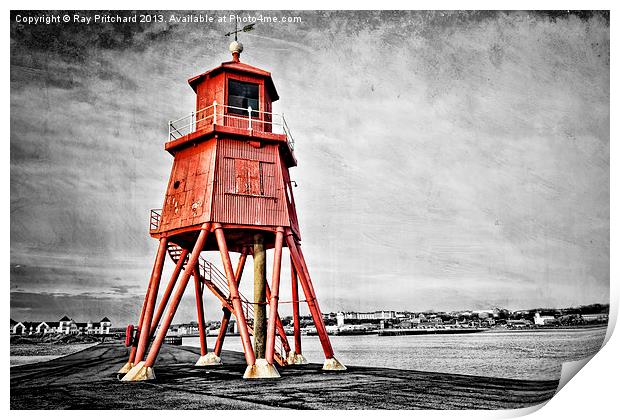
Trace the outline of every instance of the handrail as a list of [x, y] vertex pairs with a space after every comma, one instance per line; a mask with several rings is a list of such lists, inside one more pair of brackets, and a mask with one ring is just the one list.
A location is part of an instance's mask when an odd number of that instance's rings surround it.
[[162, 209], [151, 209], [150, 214], [150, 221], [149, 219], [150, 227], [150, 231], [155, 231], [158, 229], [161, 222], [161, 217]]
[[[287, 138], [287, 143], [292, 151], [294, 148], [294, 140], [283, 114], [274, 113], [266, 111], [252, 109], [251, 107], [245, 108], [220, 104], [215, 101], [211, 105], [192, 112], [188, 115], [168, 122], [168, 141], [172, 141], [213, 124], [244, 129], [251, 131], [270, 133], [285, 134]], [[241, 113], [234, 111], [243, 111]]]

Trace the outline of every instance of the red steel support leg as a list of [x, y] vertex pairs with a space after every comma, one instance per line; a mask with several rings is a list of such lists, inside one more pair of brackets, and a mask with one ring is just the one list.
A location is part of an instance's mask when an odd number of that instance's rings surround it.
[[[193, 270], [184, 270], [165, 315], [161, 326], [155, 338], [145, 362], [137, 364], [122, 378], [122, 381], [136, 381], [154, 379], [155, 376], [152, 368], [160, 350], [165, 337], [178, 307]], [[202, 226], [186, 267], [195, 267], [205, 243], [209, 231], [210, 225], [205, 222]]]
[[307, 361], [302, 354], [301, 339], [300, 317], [299, 314], [299, 299], [297, 275], [292, 258], [290, 264], [291, 267], [292, 295], [294, 334], [294, 345], [295, 349], [294, 352], [290, 353], [287, 362], [290, 364], [307, 364]]
[[223, 230], [221, 224], [215, 222], [214, 226], [216, 238], [228, 282], [232, 303], [240, 334], [244, 350], [246, 361], [249, 369], [254, 366], [256, 360], [251, 343], [247, 326], [247, 322], [244, 314], [235, 278], [233, 271]]
[[269, 299], [269, 315], [267, 333], [267, 339], [265, 355], [268, 364], [273, 365], [274, 359], [275, 347], [276, 327], [278, 315], [278, 310], [279, 290], [281, 266], [283, 240], [284, 232], [283, 228], [278, 227], [276, 233], [274, 252], [274, 263], [272, 273], [272, 280], [271, 295]]
[[150, 331], [151, 339], [154, 337], [157, 327], [160, 321], [164, 311], [166, 307], [180, 273], [182, 271], [184, 263], [189, 252], [188, 250], [183, 249], [178, 260], [170, 280], [162, 297], [162, 299], [153, 318], [151, 325]]
[[324, 327], [321, 313], [308, 285], [306, 276], [296, 244], [291, 233], [286, 238], [290, 253], [296, 270], [299, 276], [299, 280], [307, 300], [308, 306], [310, 311], [325, 354], [326, 359], [333, 357], [333, 350], [326, 334], [323, 334], [323, 329]]
[[334, 354], [323, 320], [319, 305], [314, 292], [307, 267], [300, 248], [293, 238], [292, 234], [289, 229], [286, 238], [287, 244], [291, 253], [295, 268], [299, 276], [300, 283], [304, 292], [311, 313], [323, 348], [326, 359], [322, 370], [346, 370], [346, 367], [335, 359]]
[[[143, 323], [147, 305], [149, 301], [153, 283], [153, 273], [151, 276], [147, 289], [143, 303], [139, 319], [138, 326], [138, 330], [136, 336], [138, 339], [141, 326]], [[118, 372], [120, 374], [126, 374], [134, 365], [134, 363], [138, 345], [135, 339], [132, 345], [128, 361]], [[156, 262], [159, 257], [159, 247], [158, 249], [158, 253], [156, 256]]]
[[[220, 357], [223, 344], [229, 324], [231, 313], [229, 309], [225, 307], [222, 308], [224, 314], [222, 319], [220, 328], [213, 352], [215, 356], [219, 359]], [[235, 276], [237, 287], [239, 286], [247, 257], [247, 250], [244, 249], [240, 255], [235, 274]], [[221, 360], [216, 360], [217, 364], [221, 363]]]
[[[117, 372], [120, 374], [125, 374], [134, 366], [134, 362], [137, 348], [137, 343], [134, 339], [132, 345], [127, 363]], [[138, 328], [142, 324], [144, 317], [145, 310], [148, 301], [151, 288], [151, 282], [149, 282], [143, 303], [138, 323]]]
[[155, 264], [151, 276], [151, 289], [149, 293], [149, 299], [146, 306], [143, 321], [139, 328], [139, 340], [134, 362], [135, 363], [141, 362], [143, 358], [150, 341], [150, 328], [159, 288], [159, 285], [163, 268], [167, 247], [167, 238], [160, 238], [160, 241]]
[[197, 319], [199, 331], [199, 335], [201, 352], [201, 357], [207, 354], [206, 328], [204, 316], [203, 297], [203, 289], [201, 283], [198, 265], [196, 265], [193, 272], [195, 288], [196, 303], [197, 311]]
[[295, 353], [302, 354], [301, 341], [300, 314], [299, 311], [299, 303], [298, 282], [297, 275], [292, 258], [291, 256], [291, 267], [292, 289], [293, 311], [294, 333]]

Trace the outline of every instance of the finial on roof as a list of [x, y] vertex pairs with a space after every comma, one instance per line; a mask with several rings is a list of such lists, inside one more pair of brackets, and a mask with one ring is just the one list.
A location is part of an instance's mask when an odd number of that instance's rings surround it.
[[240, 60], [239, 59], [240, 55], [243, 50], [243, 45], [242, 43], [235, 40], [229, 45], [229, 50], [232, 54], [233, 60], [235, 62], [239, 62]]
[[237, 34], [241, 32], [248, 32], [253, 30], [255, 23], [250, 24], [245, 26], [241, 29], [237, 29], [237, 25], [238, 19], [235, 19], [235, 31], [232, 31], [225, 34], [227, 36], [234, 35], [235, 39], [229, 46], [229, 50], [232, 54], [234, 62], [240, 62], [239, 58], [240, 54], [243, 50], [243, 45], [237, 41]]

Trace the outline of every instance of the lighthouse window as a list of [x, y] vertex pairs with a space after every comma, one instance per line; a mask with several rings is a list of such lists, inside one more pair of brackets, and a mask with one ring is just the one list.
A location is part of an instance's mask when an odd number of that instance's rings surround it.
[[233, 108], [228, 108], [228, 113], [243, 115], [248, 115], [247, 108], [251, 107], [253, 111], [251, 116], [258, 118], [259, 102], [259, 88], [257, 84], [243, 82], [231, 79], [228, 80], [228, 106]]

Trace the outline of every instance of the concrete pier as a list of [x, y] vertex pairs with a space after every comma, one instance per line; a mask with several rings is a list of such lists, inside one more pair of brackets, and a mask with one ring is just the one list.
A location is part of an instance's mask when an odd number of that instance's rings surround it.
[[194, 367], [200, 352], [198, 348], [164, 345], [155, 366], [156, 380], [146, 382], [119, 382], [117, 372], [127, 359], [127, 350], [119, 343], [104, 343], [68, 356], [41, 363], [11, 368], [10, 391], [10, 409], [272, 409], [277, 408], [300, 409], [501, 409], [520, 408], [538, 404], [554, 396], [558, 381], [536, 381], [503, 379], [380, 368], [348, 366], [346, 372], [325, 372], [320, 364], [297, 365], [278, 368], [281, 378], [276, 381], [249, 381], [242, 378], [246, 365], [244, 356], [240, 353], [222, 351], [223, 366]]

